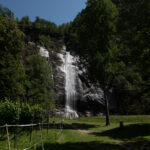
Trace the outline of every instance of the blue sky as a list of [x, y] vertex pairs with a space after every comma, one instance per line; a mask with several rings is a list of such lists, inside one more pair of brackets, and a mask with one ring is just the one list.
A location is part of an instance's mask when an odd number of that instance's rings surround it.
[[15, 15], [15, 17], [18, 17], [19, 19], [24, 16], [29, 16], [32, 21], [34, 21], [35, 17], [38, 16], [47, 20], [54, 22], [58, 25], [60, 25], [60, 24], [72, 21], [78, 13], [79, 12], [84, 8], [85, 8], [85, 4], [86, 0], [0, 0], [0, 5], [1, 3], [3, 7], [4, 6], [10, 9]]

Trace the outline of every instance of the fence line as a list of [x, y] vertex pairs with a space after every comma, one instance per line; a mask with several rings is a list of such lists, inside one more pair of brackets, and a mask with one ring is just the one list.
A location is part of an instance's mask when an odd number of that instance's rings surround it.
[[1, 126], [0, 127], [1, 128], [3, 128], [7, 126], [5, 125]]
[[[9, 132], [8, 128], [11, 127], [16, 127], [16, 131], [17, 129], [17, 127], [31, 127], [40, 125], [39, 126], [41, 138], [41, 141], [37, 143], [36, 143], [31, 146], [27, 148], [22, 149], [24, 150], [28, 150], [32, 148], [34, 148], [34, 146], [36, 146], [40, 144], [42, 144], [42, 150], [44, 150], [44, 141], [50, 140], [54, 139], [56, 144], [56, 139], [59, 134], [61, 136], [62, 135], [63, 127], [64, 120], [62, 119], [60, 122], [60, 129], [58, 133], [56, 135], [56, 130], [55, 133], [53, 137], [49, 137], [44, 139], [43, 136], [42, 130], [43, 128], [43, 124], [45, 128], [46, 126], [44, 125], [47, 125], [47, 130], [49, 127], [50, 123], [44, 123], [30, 124], [14, 125], [6, 125], [8, 124], [1, 126], [0, 127], [1, 128], [6, 128], [7, 137], [8, 143], [8, 150], [11, 150], [10, 143]], [[14, 140], [15, 145], [14, 143], [14, 148], [17, 148], [17, 138], [14, 138], [15, 142]], [[32, 131], [31, 129], [30, 136], [31, 141], [32, 139]], [[15, 137], [18, 137], [18, 132], [15, 132]], [[54, 120], [52, 124], [54, 125], [55, 128], [56, 126], [55, 122]]]
[[8, 146], [8, 150], [10, 150], [10, 145], [9, 134], [7, 124], [6, 125], [6, 130], [7, 134]]
[[7, 126], [8, 127], [27, 127], [41, 125], [47, 125], [51, 123], [38, 123], [36, 124], [31, 124], [17, 125], [6, 125], [8, 124], [1, 126], [0, 127], [1, 128], [3, 128]]
[[[41, 142], [41, 141], [27, 148], [23, 149], [24, 150], [28, 150], [34, 147], [35, 146], [40, 144]], [[43, 142], [49, 140], [55, 139], [55, 137], [52, 138], [50, 137], [48, 138], [43, 139]], [[62, 134], [63, 129], [59, 129], [61, 130], [56, 134], [56, 138], [59, 134]]]

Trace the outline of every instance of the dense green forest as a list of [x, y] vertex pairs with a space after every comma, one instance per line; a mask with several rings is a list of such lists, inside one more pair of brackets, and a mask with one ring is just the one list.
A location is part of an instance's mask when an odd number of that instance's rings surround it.
[[69, 29], [68, 36], [66, 39], [68, 47], [71, 49], [77, 50], [84, 62], [89, 71], [88, 73], [89, 77], [92, 80], [101, 84], [104, 90], [113, 89], [117, 103], [118, 107], [117, 112], [124, 114], [149, 114], [150, 110], [150, 67], [150, 25], [150, 0], [112, 0], [114, 1], [106, 0], [88, 0], [86, 8], [80, 12], [72, 23]]
[[[51, 110], [55, 107], [52, 75], [51, 62], [39, 55], [39, 44], [45, 47], [49, 50], [59, 50], [59, 49], [64, 41], [68, 48], [73, 50], [80, 55], [81, 60], [88, 71], [88, 78], [93, 82], [99, 83], [104, 90], [105, 100], [107, 108], [107, 113], [109, 116], [109, 109], [106, 92], [111, 89], [113, 92], [118, 106], [115, 112], [121, 114], [150, 114], [150, 40], [150, 0], [88, 0], [86, 4], [86, 8], [81, 11], [76, 17], [73, 22], [68, 23], [58, 26], [54, 23], [37, 17], [33, 23], [27, 15], [20, 20], [14, 17], [14, 14], [7, 8], [0, 6], [0, 78], [0, 97], [1, 103], [0, 111], [3, 111], [9, 105], [17, 111], [23, 112], [23, 109], [29, 112], [41, 110], [40, 106], [45, 110]], [[21, 105], [22, 109], [18, 110], [19, 109]], [[9, 113], [14, 113], [14, 110]]]
[[44, 20], [37, 17], [35, 22], [31, 22], [28, 16], [24, 17], [19, 21], [18, 18], [14, 19], [13, 13], [8, 9], [4, 7], [0, 6], [0, 58], [1, 56], [0, 65], [0, 97], [1, 103], [0, 110], [1, 118], [3, 118], [0, 123], [2, 124], [7, 123], [14, 123], [14, 121], [19, 119], [20, 123], [24, 120], [27, 122], [31, 122], [32, 119], [37, 120], [36, 118], [41, 119], [42, 115], [55, 108], [53, 88], [52, 71], [51, 66], [51, 62], [45, 58], [39, 55], [39, 45], [54, 49], [58, 49], [61, 44], [57, 44], [55, 40], [51, 40], [51, 35], [53, 35], [54, 39], [61, 37], [56, 30], [58, 30], [55, 24]]

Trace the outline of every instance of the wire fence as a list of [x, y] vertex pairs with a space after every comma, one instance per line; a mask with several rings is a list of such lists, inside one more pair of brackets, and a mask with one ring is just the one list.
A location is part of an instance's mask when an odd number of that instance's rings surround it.
[[[53, 120], [52, 123], [42, 123], [32, 124], [14, 125], [8, 125], [8, 124], [1, 126], [0, 127], [1, 134], [0, 138], [0, 142], [4, 143], [2, 144], [0, 144], [0, 150], [6, 150], [4, 149], [10, 150], [14, 148], [14, 149], [25, 150], [36, 149], [37, 146], [41, 146], [41, 149], [44, 150], [44, 142], [49, 141], [56, 143], [56, 140], [61, 136], [63, 131], [64, 121], [62, 118], [61, 120], [57, 121]], [[24, 141], [26, 144], [25, 145], [22, 140], [24, 140]], [[22, 136], [22, 138], [19, 138], [19, 136]], [[26, 136], [26, 138], [23, 137]], [[22, 147], [25, 146], [25, 148]], [[13, 131], [12, 129], [13, 127]], [[28, 143], [28, 146], [27, 144]]]

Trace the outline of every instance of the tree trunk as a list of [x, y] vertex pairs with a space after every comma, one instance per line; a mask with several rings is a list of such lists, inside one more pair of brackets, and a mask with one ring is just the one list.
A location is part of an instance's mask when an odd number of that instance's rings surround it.
[[109, 106], [106, 92], [106, 87], [104, 87], [104, 96], [105, 104], [106, 118], [106, 126], [109, 126], [110, 125], [109, 112]]
[[49, 125], [49, 114], [50, 114], [48, 109], [47, 111], [47, 133], [48, 135]]

